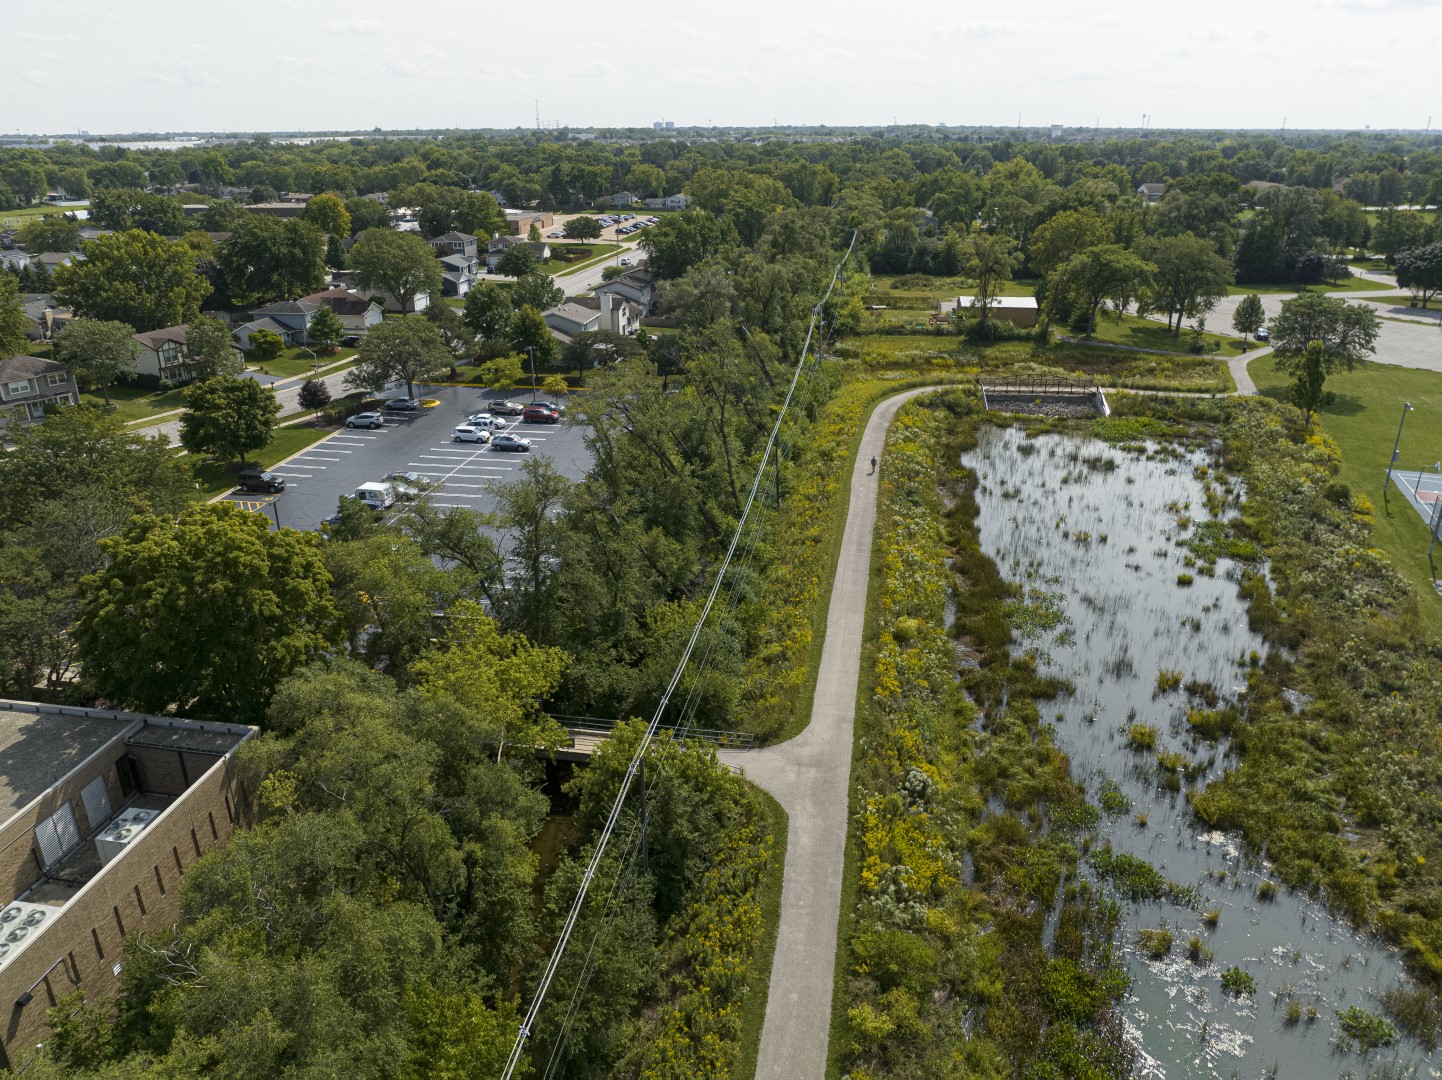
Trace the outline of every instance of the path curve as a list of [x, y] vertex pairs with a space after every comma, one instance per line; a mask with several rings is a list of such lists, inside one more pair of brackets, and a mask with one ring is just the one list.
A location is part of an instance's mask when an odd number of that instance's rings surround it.
[[860, 440], [851, 481], [849, 507], [831, 596], [810, 721], [801, 734], [781, 744], [754, 751], [723, 751], [718, 756], [780, 802], [789, 819], [778, 932], [756, 1073], [757, 1080], [823, 1080], [826, 1070], [841, 893], [848, 823], [852, 743], [877, 500], [877, 477], [870, 472], [870, 459], [880, 459], [886, 434], [900, 406], [915, 397], [948, 387], [932, 386], [901, 392], [880, 402], [873, 411]]

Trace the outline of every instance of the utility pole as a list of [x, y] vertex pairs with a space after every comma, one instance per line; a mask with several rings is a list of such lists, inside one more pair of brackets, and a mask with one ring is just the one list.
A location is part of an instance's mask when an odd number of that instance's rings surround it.
[[541, 130], [541, 123], [539, 111], [539, 100], [535, 98], [536, 122], [536, 129]]

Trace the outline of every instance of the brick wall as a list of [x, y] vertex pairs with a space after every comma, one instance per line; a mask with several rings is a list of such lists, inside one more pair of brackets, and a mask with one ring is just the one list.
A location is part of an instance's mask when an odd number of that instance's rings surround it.
[[[129, 934], [154, 932], [174, 923], [178, 916], [181, 881], [186, 870], [206, 851], [227, 841], [244, 816], [249, 799], [236, 780], [233, 754], [222, 759], [185, 754], [188, 769], [194, 761], [193, 785], [152, 823], [131, 846], [82, 889], [36, 940], [0, 972], [0, 1016], [5, 1021], [0, 1039], [11, 1067], [21, 1068], [48, 1034], [44, 1012], [78, 984], [89, 998], [114, 994], [119, 984], [114, 965], [123, 959], [124, 938]], [[148, 767], [158, 783], [167, 782], [165, 756], [171, 760], [175, 778], [180, 774], [175, 752], [132, 747], [138, 761], [146, 750], [142, 779]], [[31, 1003], [22, 1007], [15, 1001], [38, 980]], [[77, 818], [83, 813], [75, 787]]]

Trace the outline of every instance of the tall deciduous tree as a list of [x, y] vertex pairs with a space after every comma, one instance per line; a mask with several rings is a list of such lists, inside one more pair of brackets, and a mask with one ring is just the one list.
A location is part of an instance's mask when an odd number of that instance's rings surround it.
[[1324, 352], [1324, 371], [1329, 375], [1338, 370], [1350, 370], [1367, 359], [1374, 350], [1380, 324], [1376, 311], [1364, 304], [1350, 304], [1342, 299], [1307, 291], [1282, 303], [1280, 312], [1270, 325], [1271, 340], [1276, 352], [1279, 368], [1291, 374], [1302, 364], [1305, 351], [1312, 342], [1320, 343]]
[[60, 214], [47, 214], [40, 218], [30, 220], [17, 231], [15, 239], [20, 246], [30, 253], [77, 251], [79, 247], [79, 223]]
[[332, 194], [319, 194], [310, 199], [306, 204], [305, 219], [323, 232], [335, 237], [344, 238], [351, 236], [351, 217], [344, 202], [337, 196]]
[[712, 213], [698, 206], [681, 212], [666, 215], [657, 224], [645, 230], [639, 245], [647, 254], [647, 269], [657, 279], [670, 279], [680, 277], [691, 267], [721, 250], [726, 237], [726, 231]]
[[71, 321], [56, 343], [56, 358], [79, 376], [83, 376], [101, 389], [106, 407], [110, 406], [108, 391], [111, 383], [134, 375], [140, 347], [130, 326], [120, 322], [78, 318]]
[[1048, 285], [1048, 299], [1066, 297], [1088, 311], [1087, 334], [1095, 332], [1097, 310], [1104, 300], [1111, 300], [1119, 312], [1147, 286], [1155, 266], [1120, 245], [1105, 245], [1085, 250], [1072, 257], [1054, 273]]
[[441, 265], [433, 249], [418, 235], [387, 229], [368, 229], [350, 251], [351, 266], [357, 273], [357, 283], [362, 289], [388, 292], [405, 312], [414, 311], [417, 296], [428, 293], [433, 302], [439, 302], [442, 282]]
[[1063, 210], [1041, 224], [1031, 235], [1027, 255], [1028, 264], [1038, 275], [1048, 275], [1069, 258], [1088, 247], [1104, 245], [1112, 239], [1112, 231], [1109, 225], [1094, 209]]
[[510, 288], [508, 294], [513, 307], [518, 309], [527, 305], [539, 311], [545, 311], [560, 304], [564, 298], [564, 293], [549, 276], [539, 272], [530, 272], [519, 278]]
[[966, 274], [976, 281], [976, 306], [981, 310], [980, 321], [983, 328], [987, 325], [991, 305], [1000, 288], [1009, 280], [1021, 261], [1014, 242], [1007, 236], [994, 233], [983, 233], [970, 237], [966, 243]]
[[507, 291], [502, 287], [489, 283], [483, 283], [472, 289], [465, 298], [463, 321], [470, 330], [485, 341], [492, 341], [505, 337], [514, 308]]
[[511, 321], [509, 330], [511, 345], [519, 353], [529, 353], [537, 369], [554, 361], [558, 351], [558, 344], [543, 316], [536, 308], [526, 305], [516, 311]]
[[584, 240], [600, 238], [603, 231], [599, 221], [590, 215], [581, 214], [569, 219], [564, 225], [564, 234], [567, 239], [579, 239]]
[[1210, 311], [1225, 294], [1235, 278], [1231, 263], [1219, 255], [1210, 241], [1187, 233], [1182, 235], [1152, 238], [1139, 245], [1138, 253], [1155, 265], [1145, 297], [1145, 305], [1148, 310], [1165, 311], [1169, 328], [1179, 337], [1184, 318], [1195, 318]]
[[219, 260], [231, 298], [237, 304], [254, 304], [277, 300], [293, 300], [319, 290], [326, 280], [325, 241], [321, 230], [307, 221], [298, 219], [282, 220], [265, 215], [248, 216], [220, 246]]
[[431, 381], [444, 375], [451, 368], [452, 356], [435, 324], [420, 318], [386, 319], [369, 331], [358, 349], [357, 365], [346, 375], [347, 387], [380, 391], [397, 380], [405, 383], [408, 396], [414, 396], [414, 383]]
[[1399, 253], [1396, 259], [1397, 279], [1399, 286], [1410, 289], [1414, 298], [1425, 310], [1430, 299], [1442, 291], [1442, 241]]
[[270, 531], [268, 519], [224, 502], [189, 506], [176, 519], [138, 516], [122, 535], [104, 543], [111, 565], [84, 580], [75, 640], [88, 678], [105, 696], [146, 711], [161, 712], [177, 706], [187, 715], [259, 723], [277, 683], [339, 642], [338, 620], [316, 534], [285, 529]]
[[527, 244], [515, 244], [506, 250], [497, 261], [496, 268], [497, 273], [515, 278], [520, 278], [537, 270], [538, 262], [534, 253]]
[[86, 244], [86, 260], [56, 267], [54, 291], [57, 300], [83, 317], [122, 322], [141, 332], [185, 324], [198, 315], [200, 302], [211, 292], [211, 285], [196, 271], [194, 252], [185, 244], [135, 229], [101, 237]]
[[1326, 347], [1319, 341], [1308, 342], [1301, 355], [1292, 366], [1293, 374], [1290, 389], [1291, 400], [1304, 414], [1304, 423], [1310, 423], [1312, 415], [1323, 400], [1325, 382], [1328, 372], [1328, 360]]
[[265, 447], [273, 434], [280, 406], [273, 393], [255, 380], [222, 375], [187, 387], [184, 393], [187, 409], [181, 418], [180, 443], [187, 451], [213, 455], [224, 460], [238, 458], [243, 466], [248, 452]]
[[1255, 335], [1265, 321], [1265, 313], [1259, 294], [1249, 293], [1240, 300], [1233, 314], [1232, 327], [1235, 331], [1242, 334], [1245, 341], [1248, 336]]
[[187, 361], [196, 369], [197, 377], [203, 380], [220, 375], [238, 375], [244, 370], [244, 360], [234, 341], [226, 324], [215, 318], [200, 315], [187, 326], [186, 351]]
[[16, 278], [8, 273], [0, 273], [0, 358], [24, 352], [28, 343], [27, 334], [29, 323], [23, 307]]

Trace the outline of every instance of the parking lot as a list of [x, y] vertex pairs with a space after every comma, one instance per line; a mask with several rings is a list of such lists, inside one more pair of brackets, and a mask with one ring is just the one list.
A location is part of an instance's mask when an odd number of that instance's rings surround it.
[[[485, 410], [488, 399], [506, 396], [522, 405], [530, 400], [530, 394], [502, 395], [472, 388], [417, 388], [418, 396], [440, 399], [440, 406], [391, 419], [381, 429], [341, 429], [273, 470], [287, 480], [286, 490], [274, 497], [235, 491], [225, 498], [249, 510], [265, 513], [287, 527], [312, 531], [337, 510], [339, 497], [352, 494], [364, 482], [381, 480], [393, 472], [416, 472], [436, 483], [429, 497], [435, 506], [494, 510], [494, 498], [489, 489], [495, 482], [515, 479], [526, 456], [548, 456], [558, 471], [572, 480], [582, 479], [592, 464], [580, 429], [564, 425], [524, 424], [509, 416], [507, 430], [532, 440], [531, 455], [494, 451], [488, 446], [452, 441], [452, 429], [470, 414]], [[389, 519], [404, 513], [406, 504], [398, 503], [386, 512]]]

